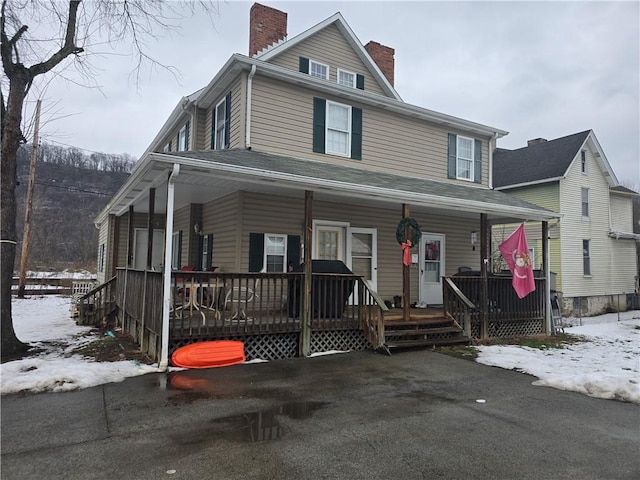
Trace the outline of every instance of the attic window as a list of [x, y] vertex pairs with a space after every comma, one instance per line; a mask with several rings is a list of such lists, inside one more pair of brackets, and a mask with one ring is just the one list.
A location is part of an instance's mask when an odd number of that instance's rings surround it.
[[329, 66], [324, 64], [319, 63], [309, 59], [309, 73], [311, 76], [327, 80], [329, 79]]
[[344, 86], [355, 88], [356, 84], [356, 74], [345, 70], [337, 69], [337, 83]]
[[581, 153], [581, 172], [586, 175], [587, 171], [586, 151], [582, 150]]

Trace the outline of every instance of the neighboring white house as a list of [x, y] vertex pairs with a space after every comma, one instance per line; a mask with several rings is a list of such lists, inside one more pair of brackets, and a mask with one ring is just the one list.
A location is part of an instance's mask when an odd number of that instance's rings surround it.
[[[528, 141], [528, 146], [514, 150], [496, 149], [494, 156], [493, 176], [495, 188], [561, 214], [561, 219], [550, 227], [550, 267], [557, 275], [556, 287], [562, 298], [562, 309], [565, 314], [595, 315], [610, 310], [626, 310], [630, 297], [637, 288], [638, 266], [635, 260], [636, 242], [640, 236], [633, 233], [633, 198], [639, 194], [620, 185], [593, 131], [589, 130], [549, 141], [541, 138]], [[541, 253], [539, 236], [533, 235], [529, 242], [538, 266]], [[507, 228], [493, 227], [493, 237], [498, 241]]]

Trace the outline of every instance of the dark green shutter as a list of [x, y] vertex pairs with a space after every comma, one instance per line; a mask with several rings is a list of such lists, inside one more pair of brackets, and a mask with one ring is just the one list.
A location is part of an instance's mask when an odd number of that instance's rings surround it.
[[359, 89], [364, 90], [364, 76], [360, 74], [356, 74], [356, 88]]
[[250, 233], [249, 244], [249, 272], [259, 272], [263, 269], [264, 249], [264, 233]]
[[189, 147], [189, 139], [190, 131], [189, 127], [190, 125], [188, 121], [185, 126], [185, 140], [185, 150], [190, 150]]
[[178, 152], [180, 148], [180, 133], [179, 130], [176, 139], [176, 146], [175, 151]]
[[478, 139], [475, 139], [475, 144], [474, 167], [474, 183], [482, 183], [482, 141]]
[[299, 71], [302, 73], [308, 74], [309, 72], [309, 59], [304, 57], [299, 57]]
[[457, 139], [457, 135], [449, 133], [448, 136], [448, 166], [447, 170], [448, 178], [456, 178], [456, 161]]
[[358, 108], [352, 107], [352, 127], [351, 150], [351, 158], [361, 160], [362, 156], [362, 109]]
[[226, 97], [225, 106], [225, 133], [224, 144], [225, 148], [229, 148], [230, 142], [230, 124], [231, 102], [231, 93], [229, 92]]
[[212, 110], [212, 117], [211, 138], [211, 149], [214, 150], [215, 148], [215, 141], [216, 121], [216, 107], [215, 104]]
[[171, 139], [168, 143], [168, 152], [171, 152], [172, 150], [172, 143]]
[[183, 233], [181, 229], [178, 233], [178, 246], [177, 244], [178, 255], [176, 269], [180, 270], [182, 267], [181, 263], [182, 251], [182, 239]]
[[326, 131], [325, 133], [326, 110], [326, 100], [321, 98], [314, 97], [313, 127], [313, 152], [320, 153], [325, 153], [325, 139]]
[[213, 249], [213, 234], [209, 234], [204, 237], [207, 239], [207, 250], [205, 258], [205, 265], [203, 265], [203, 270], [207, 270], [212, 266], [213, 254], [212, 255]]
[[287, 248], [286, 271], [289, 271], [289, 266], [293, 266], [294, 269], [300, 265], [301, 259], [300, 236], [296, 235], [287, 235]]

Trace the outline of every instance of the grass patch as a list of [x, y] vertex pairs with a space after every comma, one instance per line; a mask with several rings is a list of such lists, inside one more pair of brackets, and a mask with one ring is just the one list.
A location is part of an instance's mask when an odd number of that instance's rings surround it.
[[483, 340], [474, 340], [473, 345], [467, 345], [435, 347], [434, 350], [440, 353], [468, 360], [474, 360], [478, 357], [479, 351], [477, 346], [508, 345], [527, 347], [543, 350], [552, 349], [561, 349], [570, 344], [580, 343], [587, 341], [582, 337], [561, 333], [556, 335], [525, 336], [502, 338], [494, 338]]

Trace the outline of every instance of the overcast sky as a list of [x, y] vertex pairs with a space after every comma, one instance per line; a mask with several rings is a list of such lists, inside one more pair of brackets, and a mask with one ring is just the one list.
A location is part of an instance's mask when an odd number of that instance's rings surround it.
[[[261, 2], [288, 13], [288, 35], [290, 39], [339, 11], [363, 44], [372, 39], [395, 49], [395, 88], [405, 102], [509, 131], [509, 135], [499, 141], [500, 148], [520, 148], [530, 139], [538, 137], [553, 139], [592, 128], [620, 182], [640, 187], [640, 35], [640, 10], [638, 2], [426, 2]], [[204, 14], [183, 20], [181, 30], [148, 43], [149, 52], [158, 62], [178, 68], [180, 80], [163, 70], [144, 71], [138, 85], [130, 73], [134, 66], [129, 45], [120, 45], [116, 54], [107, 54], [106, 46], [90, 61], [100, 71], [97, 80], [101, 90], [83, 88], [57, 79], [48, 86], [45, 102], [58, 101], [65, 118], [46, 124], [40, 135], [46, 139], [94, 151], [131, 154], [137, 157], [143, 153], [181, 97], [206, 85], [233, 53], [248, 54], [249, 2], [220, 2], [212, 19]]]

